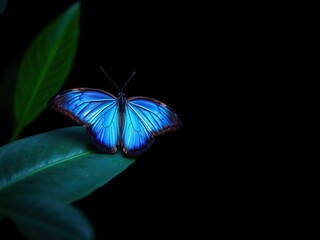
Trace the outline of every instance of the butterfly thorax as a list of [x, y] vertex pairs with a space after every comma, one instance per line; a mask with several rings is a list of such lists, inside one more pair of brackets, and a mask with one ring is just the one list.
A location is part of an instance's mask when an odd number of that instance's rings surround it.
[[118, 95], [118, 104], [119, 112], [124, 112], [126, 104], [126, 100], [127, 101], [125, 97], [125, 94], [123, 92], [119, 92]]

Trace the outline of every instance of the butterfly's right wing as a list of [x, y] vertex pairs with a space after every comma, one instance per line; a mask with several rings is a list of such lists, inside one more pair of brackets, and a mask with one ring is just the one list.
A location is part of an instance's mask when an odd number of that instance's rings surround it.
[[123, 120], [124, 121], [121, 138], [122, 140], [121, 145], [125, 154], [128, 156], [137, 156], [142, 154], [148, 150], [152, 144], [155, 136], [161, 135], [167, 132], [179, 130], [182, 124], [177, 114], [167, 105], [157, 100], [144, 97], [134, 97], [129, 99], [128, 99], [124, 113]]
[[51, 109], [64, 114], [80, 124], [84, 125], [87, 129], [88, 133], [91, 137], [94, 145], [102, 151], [109, 153], [113, 153], [117, 151], [117, 147], [119, 136], [119, 119], [117, 101], [116, 97], [107, 92], [96, 89], [84, 88], [77, 88], [66, 90], [53, 97], [48, 104]]

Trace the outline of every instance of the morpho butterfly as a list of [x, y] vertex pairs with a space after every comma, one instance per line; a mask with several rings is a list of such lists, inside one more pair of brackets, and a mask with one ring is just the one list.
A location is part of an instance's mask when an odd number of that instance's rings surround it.
[[147, 151], [154, 141], [154, 137], [170, 131], [178, 130], [181, 126], [181, 122], [177, 114], [167, 105], [157, 100], [144, 97], [134, 97], [127, 99], [122, 91], [127, 84], [135, 74], [135, 71], [121, 90], [110, 78], [100, 66], [100, 68], [117, 88], [119, 92], [117, 97], [110, 93], [99, 89], [83, 88], [76, 88], [63, 91], [50, 99], [48, 104], [51, 109], [64, 114], [80, 124], [87, 128], [87, 133], [91, 138], [93, 145], [101, 151], [111, 154], [115, 153], [118, 147], [122, 149], [125, 155], [133, 157], [140, 155]]

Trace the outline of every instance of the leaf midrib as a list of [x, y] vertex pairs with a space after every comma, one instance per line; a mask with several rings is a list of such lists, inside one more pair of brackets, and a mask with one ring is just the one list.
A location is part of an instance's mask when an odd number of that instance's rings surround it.
[[[26, 105], [26, 106], [19, 121], [21, 124], [25, 123], [25, 116], [27, 112], [28, 112], [34, 99], [40, 87], [43, 82], [44, 77], [45, 78], [47, 71], [50, 67], [53, 61], [54, 57], [57, 53], [58, 46], [60, 46], [63, 38], [68, 27], [70, 22], [68, 24], [64, 26], [62, 31], [60, 35], [57, 40], [57, 44], [53, 45], [55, 46], [50, 52], [48, 58], [49, 59], [42, 69], [41, 68], [41, 73], [38, 81], [33, 89], [31, 96], [28, 98], [29, 100]], [[73, 17], [72, 15], [71, 20]]]
[[2, 188], [0, 188], [0, 193], [6, 189], [7, 188], [24, 180], [27, 178], [32, 176], [37, 173], [41, 171], [43, 171], [48, 168], [52, 167], [56, 165], [58, 165], [67, 161], [71, 161], [72, 159], [80, 157], [93, 153], [92, 151], [88, 151], [77, 155], [62, 159], [63, 160], [57, 161], [56, 161], [45, 166], [35, 170], [36, 171], [32, 171], [27, 174], [22, 176], [23, 177], [18, 177], [16, 180], [10, 183], [4, 187]]

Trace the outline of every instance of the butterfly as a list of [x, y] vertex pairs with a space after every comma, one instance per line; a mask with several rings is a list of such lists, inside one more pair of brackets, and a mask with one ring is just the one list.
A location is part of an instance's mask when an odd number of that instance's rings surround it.
[[101, 68], [108, 78], [115, 84], [119, 91], [117, 97], [106, 91], [90, 88], [75, 88], [62, 91], [50, 99], [48, 103], [49, 107], [54, 111], [62, 113], [87, 128], [87, 132], [94, 146], [104, 153], [114, 154], [119, 147], [126, 156], [133, 157], [143, 154], [150, 148], [156, 136], [172, 131], [181, 129], [181, 120], [171, 107], [155, 99], [144, 97], [133, 97], [126, 99], [123, 90], [126, 85], [135, 74], [135, 71], [121, 90]]

